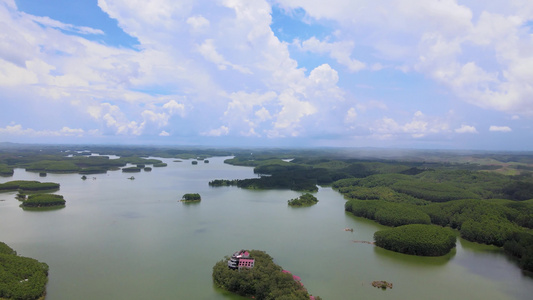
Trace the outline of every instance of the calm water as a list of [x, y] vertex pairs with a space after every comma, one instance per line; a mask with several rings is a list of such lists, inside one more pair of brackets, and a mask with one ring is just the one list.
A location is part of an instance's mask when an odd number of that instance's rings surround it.
[[[0, 182], [20, 179], [57, 182], [61, 184], [60, 194], [68, 201], [65, 209], [41, 212], [22, 211], [14, 193], [0, 193], [0, 231], [0, 239], [16, 250], [19, 255], [33, 257], [50, 265], [47, 300], [74, 299], [241, 299], [213, 288], [211, 276], [212, 266], [219, 260], [239, 249], [261, 249], [273, 256], [276, 262], [300, 277], [310, 293], [330, 299], [530, 299], [533, 294], [533, 279], [523, 275], [516, 265], [493, 247], [483, 246], [460, 240], [454, 253], [440, 258], [423, 258], [394, 253], [367, 244], [353, 243], [353, 240], [372, 240], [373, 233], [383, 227], [373, 222], [344, 213], [344, 198], [329, 188], [321, 188], [316, 195], [320, 202], [315, 206], [304, 208], [289, 208], [286, 200], [297, 197], [300, 193], [285, 190], [251, 191], [233, 187], [211, 188], [207, 183], [214, 178], [238, 179], [255, 177], [251, 168], [225, 165], [222, 158], [209, 158], [210, 164], [191, 165], [190, 161], [176, 162], [169, 158], [167, 168], [154, 168], [152, 172], [134, 173], [136, 180], [126, 180], [133, 174], [117, 171], [91, 176], [84, 182], [78, 174], [50, 174], [45, 179], [17, 168], [13, 177], [0, 178]], [[184, 193], [201, 193], [202, 201], [197, 204], [185, 204], [178, 201]], [[385, 291], [371, 287], [372, 280], [386, 280], [394, 284], [394, 289]], [[354, 232], [344, 232], [345, 227], [354, 228]]]

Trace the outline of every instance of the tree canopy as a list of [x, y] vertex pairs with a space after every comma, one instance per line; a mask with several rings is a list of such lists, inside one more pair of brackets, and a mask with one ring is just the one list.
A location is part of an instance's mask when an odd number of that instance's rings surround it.
[[306, 193], [300, 196], [300, 197], [289, 200], [288, 201], [288, 205], [291, 206], [309, 206], [318, 203], [318, 199], [314, 196], [312, 194]]
[[[253, 297], [259, 300], [277, 300], [281, 299], [290, 300], [309, 300], [310, 296], [307, 291], [300, 282], [296, 281], [290, 273], [283, 272], [282, 268], [273, 262], [273, 258], [264, 251], [256, 250], [249, 250], [250, 256], [256, 260], [253, 268], [243, 268], [239, 270], [232, 270], [227, 266], [228, 257], [216, 263], [213, 268], [212, 276], [215, 285], [220, 288], [239, 295], [247, 297]], [[318, 297], [314, 298], [318, 300], [322, 298]]]
[[46, 284], [48, 280], [48, 265], [31, 258], [17, 256], [16, 252], [4, 243], [0, 242], [0, 299], [29, 300], [38, 299], [42, 297], [45, 293]]
[[383, 230], [375, 232], [374, 236], [375, 244], [380, 247], [397, 252], [414, 255], [425, 256], [441, 256], [446, 254], [456, 246], [456, 237], [453, 230], [434, 225], [411, 224]]
[[191, 201], [201, 201], [201, 197], [200, 194], [196, 193], [187, 193], [182, 196], [182, 200], [180, 200], [186, 202]]

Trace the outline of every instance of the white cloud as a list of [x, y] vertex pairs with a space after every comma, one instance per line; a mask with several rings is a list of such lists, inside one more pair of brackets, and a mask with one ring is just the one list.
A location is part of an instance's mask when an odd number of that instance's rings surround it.
[[455, 132], [458, 133], [478, 133], [478, 132], [474, 126], [464, 125], [464, 124], [459, 128], [455, 129]]
[[[359, 130], [384, 138], [418, 138], [450, 132], [477, 133], [476, 127], [465, 125], [451, 130], [444, 116], [404, 113], [428, 106], [380, 90], [385, 84], [376, 80], [384, 74], [391, 85], [424, 78], [440, 83], [438, 88], [413, 86], [412, 94], [422, 91], [439, 94], [434, 101], [446, 98], [461, 99], [476, 106], [508, 113], [506, 118], [524, 122], [533, 115], [533, 38], [524, 23], [533, 18], [533, 3], [529, 1], [496, 1], [489, 6], [478, 0], [458, 3], [454, 0], [433, 1], [399, 0], [354, 1], [280, 0], [274, 2], [287, 10], [303, 8], [306, 14], [305, 21], [313, 25], [317, 23], [334, 32], [325, 37], [305, 37], [290, 44], [280, 41], [272, 31], [271, 2], [260, 0], [184, 1], [161, 0], [147, 1], [99, 0], [98, 4], [126, 33], [140, 41], [133, 49], [111, 46], [87, 39], [103, 33], [96, 29], [67, 24], [47, 17], [39, 17], [17, 11], [15, 1], [0, 1], [0, 93], [5, 100], [22, 107], [12, 115], [26, 113], [37, 102], [51, 111], [70, 110], [72, 123], [65, 123], [65, 130], [50, 130], [65, 135], [158, 135], [171, 132], [174, 137], [182, 132], [212, 136], [310, 137], [342, 134]], [[41, 132], [61, 125], [43, 122]], [[456, 120], [456, 124], [476, 122], [476, 120]], [[32, 131], [19, 127], [19, 132]], [[308, 58], [297, 62], [302, 55]], [[443, 115], [450, 109], [443, 107]], [[335, 65], [324, 62], [335, 60]]]
[[353, 42], [349, 41], [345, 41], [329, 43], [328, 42], [320, 41], [315, 37], [311, 37], [311, 38], [298, 44], [301, 50], [323, 54], [328, 54], [331, 58], [335, 59], [338, 63], [343, 65], [347, 67], [352, 72], [357, 72], [367, 67], [364, 63], [355, 59], [351, 58], [351, 54], [353, 51], [354, 46]]
[[19, 123], [14, 125], [9, 125], [3, 128], [0, 128], [0, 136], [6, 136], [45, 137], [58, 137], [75, 136], [80, 137], [85, 135], [85, 130], [81, 129], [75, 129], [65, 126], [59, 130], [51, 131], [53, 130], [37, 130], [30, 128], [24, 128]]
[[42, 17], [30, 15], [27, 15], [29, 19], [41, 25], [46, 27], [55, 28], [67, 31], [70, 31], [82, 34], [87, 34], [102, 35], [105, 33], [101, 30], [83, 26], [75, 26], [70, 24], [66, 24], [52, 19], [48, 17]]
[[494, 132], [510, 132], [513, 130], [510, 127], [506, 126], [495, 126], [493, 125], [489, 127], [489, 131]]
[[260, 107], [262, 108], [258, 110], [253, 114], [258, 117], [258, 121], [262, 122], [268, 120], [272, 118], [269, 111], [264, 107]]
[[189, 24], [194, 32], [204, 32], [209, 29], [210, 25], [210, 23], [207, 19], [200, 15], [196, 15], [188, 18], [187, 19], [186, 23]]
[[311, 71], [309, 78], [314, 84], [323, 86], [327, 88], [335, 87], [339, 79], [337, 71], [333, 69], [327, 64], [322, 64]]
[[179, 103], [174, 100], [170, 100], [170, 101], [164, 104], [163, 107], [166, 111], [167, 110], [170, 115], [174, 115], [177, 114], [183, 117], [185, 112], [185, 107], [183, 104]]
[[58, 132], [62, 135], [67, 136], [83, 136], [85, 132], [83, 129], [73, 129], [65, 126]]
[[229, 131], [229, 128], [225, 126], [218, 127], [220, 128], [210, 130], [206, 132], [202, 133], [202, 135], [207, 136], [221, 136], [228, 135]]
[[459, 2], [454, 0], [437, 1], [395, 0], [360, 1], [332, 0], [325, 5], [321, 0], [278, 0], [286, 10], [303, 8], [310, 20], [323, 20], [336, 22], [339, 26], [336, 42], [319, 41], [314, 37], [302, 43], [302, 48], [321, 53], [330, 53], [334, 47], [337, 51], [336, 59], [344, 58], [344, 65], [348, 65], [348, 53], [356, 52], [356, 49], [371, 49], [371, 60], [378, 60], [378, 64], [409, 70], [415, 70], [424, 74], [444, 85], [463, 100], [481, 107], [514, 114], [533, 116], [533, 99], [529, 96], [533, 90], [533, 37], [524, 24], [533, 18], [533, 2], [522, 0], [509, 2], [503, 1], [494, 1], [488, 6], [482, 1]]
[[159, 136], [170, 136], [170, 133], [167, 132], [163, 130], [163, 132], [162, 130], [159, 134]]
[[357, 118], [357, 113], [355, 109], [356, 108], [351, 107], [347, 112], [344, 120], [346, 124], [347, 123], [353, 123]]
[[143, 125], [147, 124], [146, 123], [146, 122], [150, 122], [156, 124], [158, 128], [162, 127], [168, 124], [168, 121], [170, 116], [168, 114], [164, 113], [157, 113], [153, 111], [148, 110], [144, 110], [141, 114], [144, 119]]
[[374, 134], [374, 136], [381, 139], [385, 138], [389, 139], [390, 138], [399, 137], [406, 134], [416, 139], [437, 134], [446, 133], [450, 131], [448, 122], [439, 118], [424, 115], [421, 111], [416, 111], [411, 120], [403, 124], [400, 124], [392, 118], [386, 117], [376, 121], [370, 129]]

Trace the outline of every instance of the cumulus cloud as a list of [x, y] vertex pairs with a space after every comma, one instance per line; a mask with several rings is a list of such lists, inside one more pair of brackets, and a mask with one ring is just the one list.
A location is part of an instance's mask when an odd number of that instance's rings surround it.
[[189, 24], [194, 32], [203, 32], [210, 28], [210, 24], [209, 20], [204, 17], [200, 15], [197, 15], [187, 18], [186, 23]]
[[493, 125], [489, 127], [489, 131], [494, 132], [510, 132], [513, 130], [510, 127], [506, 126], [495, 126]]
[[416, 139], [431, 135], [446, 133], [450, 131], [448, 122], [439, 118], [428, 116], [419, 111], [416, 111], [410, 121], [401, 124], [389, 117], [385, 117], [375, 122], [371, 129], [375, 137], [382, 139], [396, 137], [407, 134]]
[[354, 122], [357, 118], [357, 113], [355, 109], [356, 108], [351, 107], [347, 112], [345, 118], [345, 123], [350, 123]]
[[[482, 108], [503, 112], [517, 122], [533, 117], [533, 38], [525, 23], [533, 18], [533, 1], [496, 1], [489, 6], [477, 0], [464, 3], [453, 0], [439, 1], [393, 0], [328, 1], [308, 0], [247, 1], [169, 0], [140, 1], [118, 0], [98, 0], [99, 7], [118, 23], [119, 27], [140, 43], [131, 48], [111, 46], [94, 40], [94, 35], [106, 34], [99, 29], [83, 27], [18, 11], [15, 1], [5, 0], [0, 3], [0, 82], [0, 93], [5, 100], [28, 108], [38, 103], [50, 110], [70, 110], [74, 121], [59, 130], [37, 130], [72, 136], [95, 134], [104, 135], [178, 135], [178, 129], [205, 136], [310, 137], [362, 130], [380, 138], [404, 137], [414, 139], [451, 132], [462, 133], [477, 133], [476, 127], [465, 125], [451, 130], [446, 117], [409, 112], [424, 108], [382, 91], [383, 82], [378, 83], [371, 77], [385, 74], [391, 85], [421, 77], [438, 82], [441, 95], [434, 98], [453, 97]], [[323, 24], [331, 33], [319, 36], [306, 36], [288, 43], [279, 40], [271, 29], [273, 23], [271, 5], [278, 5], [288, 12], [293, 9], [304, 10], [306, 22]], [[30, 134], [35, 126], [17, 122], [21, 126], [8, 129], [21, 134]], [[493, 126], [490, 131], [511, 131], [507, 126]], [[4, 120], [4, 135], [9, 120]], [[297, 61], [302, 55], [309, 59]]]
[[202, 44], [198, 46], [198, 51], [203, 55], [205, 59], [217, 65], [220, 70], [225, 70], [228, 66], [243, 73], [248, 74], [253, 73], [247, 68], [242, 66], [236, 65], [226, 60], [216, 49], [213, 39], [206, 39]]
[[[303, 8], [310, 19], [333, 21], [340, 25], [340, 41], [336, 42], [321, 41], [313, 37], [301, 43], [301, 47], [306, 50], [332, 54], [335, 48], [337, 61], [349, 66], [349, 57], [359, 48], [371, 48], [375, 54], [372, 59], [382, 59], [383, 64], [400, 69], [420, 72], [448, 87], [463, 100], [481, 107], [519, 115], [533, 115], [532, 99], [529, 95], [533, 89], [533, 38], [524, 24], [533, 18], [533, 2], [529, 1], [496, 1], [487, 6], [478, 1], [470, 1], [466, 5], [453, 0], [445, 1], [418, 1], [414, 0], [376, 1], [365, 0], [357, 1], [333, 0], [326, 5], [316, 0], [278, 0], [286, 10]], [[367, 64], [363, 61], [359, 64], [359, 68]]]
[[76, 129], [70, 128], [66, 126], [58, 130], [37, 130], [30, 128], [23, 128], [23, 126], [19, 124], [9, 125], [3, 128], [0, 128], [0, 136], [15, 136], [38, 137], [58, 137], [75, 136], [80, 137], [85, 135], [85, 130], [81, 129]]
[[174, 115], [177, 114], [183, 117], [185, 112], [185, 108], [184, 104], [179, 103], [174, 100], [170, 100], [170, 101], [164, 104], [163, 107], [166, 111], [167, 110], [170, 115]]
[[367, 66], [362, 62], [356, 59], [351, 58], [351, 54], [353, 51], [354, 46], [353, 42], [349, 41], [334, 42], [330, 43], [325, 41], [320, 41], [315, 37], [311, 37], [311, 38], [298, 44], [301, 50], [323, 54], [328, 54], [331, 58], [335, 59], [338, 63], [347, 67], [352, 72], [356, 72], [362, 70]]
[[207, 136], [213, 136], [217, 137], [220, 136], [228, 135], [229, 131], [229, 128], [225, 126], [221, 126], [221, 127], [207, 131], [208, 132], [203, 132], [202, 135]]
[[455, 132], [458, 133], [478, 133], [478, 132], [474, 126], [464, 125], [464, 124], [459, 128], [455, 129]]

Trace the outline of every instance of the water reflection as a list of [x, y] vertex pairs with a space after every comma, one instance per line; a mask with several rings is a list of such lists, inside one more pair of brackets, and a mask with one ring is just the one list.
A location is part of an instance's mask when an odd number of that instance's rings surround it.
[[454, 248], [447, 254], [443, 256], [434, 257], [424, 256], [418, 256], [405, 254], [392, 251], [384, 249], [380, 247], [374, 246], [374, 253], [381, 259], [393, 263], [408, 266], [406, 265], [426, 268], [445, 265], [455, 257], [457, 252], [456, 248]]

